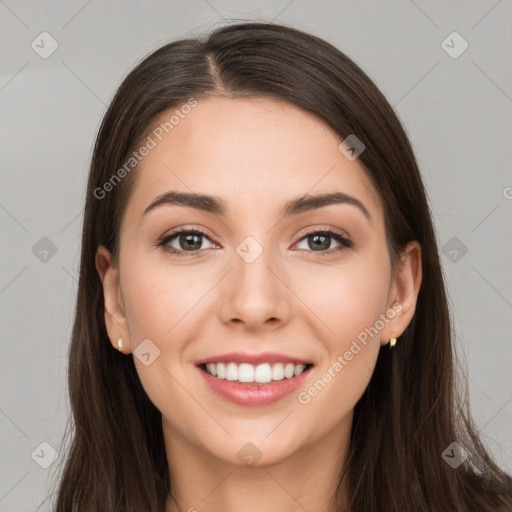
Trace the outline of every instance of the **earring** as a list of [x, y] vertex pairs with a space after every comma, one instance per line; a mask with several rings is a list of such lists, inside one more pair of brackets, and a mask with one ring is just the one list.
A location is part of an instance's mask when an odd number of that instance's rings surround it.
[[395, 338], [391, 338], [389, 342], [390, 348], [390, 349], [394, 347], [396, 345], [397, 339]]
[[120, 337], [117, 342], [118, 348], [119, 351], [122, 352], [123, 345], [122, 338]]

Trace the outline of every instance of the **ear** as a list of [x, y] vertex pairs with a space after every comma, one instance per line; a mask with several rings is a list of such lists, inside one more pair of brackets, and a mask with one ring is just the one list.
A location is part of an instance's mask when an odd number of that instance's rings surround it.
[[120, 285], [118, 268], [113, 263], [113, 259], [111, 253], [104, 246], [99, 246], [96, 253], [95, 260], [95, 264], [103, 286], [105, 323], [107, 332], [112, 345], [116, 349], [118, 349], [118, 339], [122, 337], [123, 347], [122, 351], [124, 354], [131, 352], [131, 341], [129, 335], [129, 331], [125, 314]]
[[413, 317], [422, 280], [422, 270], [421, 245], [416, 241], [411, 241], [407, 245], [401, 255], [399, 264], [391, 283], [390, 288], [388, 307], [388, 311], [394, 311], [395, 315], [385, 326], [381, 332], [381, 345], [387, 344], [391, 338], [398, 338], [406, 329]]

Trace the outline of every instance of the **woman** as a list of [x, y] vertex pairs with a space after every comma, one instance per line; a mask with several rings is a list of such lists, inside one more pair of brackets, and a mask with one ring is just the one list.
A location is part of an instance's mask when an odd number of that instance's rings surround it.
[[167, 44], [142, 61], [123, 81], [105, 116], [94, 148], [86, 200], [78, 297], [69, 361], [69, 387], [74, 425], [56, 501], [57, 511], [328, 511], [512, 511], [511, 481], [486, 452], [456, 391], [450, 319], [434, 231], [423, 183], [409, 142], [392, 108], [370, 79], [352, 61], [328, 43], [297, 30], [275, 24], [245, 23], [218, 29], [204, 40], [190, 39]]

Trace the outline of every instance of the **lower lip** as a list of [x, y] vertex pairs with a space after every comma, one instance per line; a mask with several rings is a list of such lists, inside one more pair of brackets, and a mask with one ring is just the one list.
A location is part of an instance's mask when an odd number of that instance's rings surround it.
[[217, 393], [229, 401], [238, 405], [253, 406], [265, 406], [277, 402], [292, 393], [303, 384], [312, 367], [309, 368], [298, 376], [288, 379], [285, 378], [279, 381], [275, 381], [265, 384], [261, 384], [241, 383], [237, 381], [229, 381], [225, 379], [220, 379], [207, 373], [198, 366], [198, 369], [209, 386]]

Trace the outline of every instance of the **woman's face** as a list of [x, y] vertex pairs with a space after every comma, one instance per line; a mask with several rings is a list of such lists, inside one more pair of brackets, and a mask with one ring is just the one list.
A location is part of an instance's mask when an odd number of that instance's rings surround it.
[[[341, 139], [320, 120], [289, 104], [275, 100], [214, 98], [200, 101], [160, 140], [151, 134], [156, 144], [140, 165], [121, 225], [119, 265], [113, 267], [107, 251], [101, 248], [96, 261], [104, 283], [107, 327], [113, 345], [122, 336], [125, 352], [132, 352], [139, 377], [150, 399], [162, 413], [164, 434], [188, 444], [205, 455], [238, 465], [275, 463], [330, 436], [349, 431], [354, 406], [369, 383], [381, 345], [401, 334], [413, 313], [407, 305], [415, 284], [406, 271], [392, 276], [385, 234], [383, 210], [378, 193], [367, 178], [358, 159], [349, 160], [339, 148]], [[211, 196], [215, 198], [173, 203], [171, 194]], [[326, 194], [338, 194], [337, 200], [323, 202], [304, 199]], [[162, 123], [168, 120], [172, 112], [161, 116]]]

